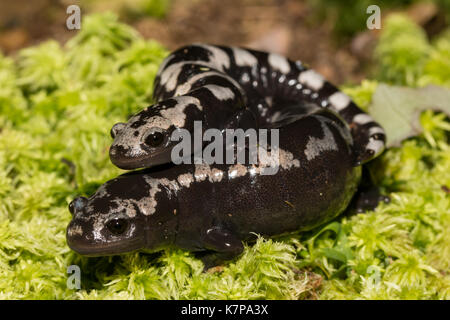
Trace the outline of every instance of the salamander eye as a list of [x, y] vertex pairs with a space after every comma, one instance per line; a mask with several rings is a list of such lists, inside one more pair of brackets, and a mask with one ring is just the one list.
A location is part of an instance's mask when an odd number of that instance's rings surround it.
[[150, 134], [145, 138], [144, 143], [151, 147], [157, 147], [161, 145], [164, 141], [164, 134], [160, 132], [155, 132]]
[[106, 226], [111, 233], [115, 235], [119, 235], [123, 234], [126, 230], [128, 226], [128, 222], [126, 219], [120, 218], [115, 218], [117, 219], [113, 219], [107, 222]]

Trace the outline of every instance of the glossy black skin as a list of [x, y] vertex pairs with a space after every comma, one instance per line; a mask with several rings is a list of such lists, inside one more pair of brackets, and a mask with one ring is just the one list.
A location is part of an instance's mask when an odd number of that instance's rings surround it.
[[[186, 121], [181, 127], [191, 131], [194, 121], [199, 120], [203, 121], [203, 129], [212, 128], [241, 128], [239, 117], [251, 115], [254, 119], [252, 128], [264, 128], [271, 125], [278, 113], [285, 113], [285, 106], [287, 102], [294, 104], [309, 103], [331, 109], [339, 114], [349, 126], [354, 140], [355, 161], [360, 164], [370, 161], [381, 152], [383, 148], [369, 149], [371, 139], [377, 140], [384, 146], [385, 136], [379, 125], [372, 119], [367, 123], [359, 123], [355, 120], [357, 115], [365, 114], [351, 99], [345, 108], [337, 110], [329, 100], [332, 95], [341, 91], [325, 79], [319, 89], [299, 83], [299, 76], [311, 71], [300, 62], [283, 58], [288, 67], [289, 72], [283, 72], [270, 63], [270, 53], [243, 48], [195, 44], [180, 48], [171, 53], [161, 67], [155, 79], [153, 97], [158, 103], [138, 113], [118, 134], [125, 134], [141, 127], [145, 131], [145, 121], [161, 114], [160, 105], [174, 104], [178, 90], [194, 77], [200, 77], [191, 84], [190, 91], [183, 95], [198, 97], [203, 107], [202, 113], [196, 107], [184, 110]], [[150, 149], [130, 135], [123, 143], [141, 148], [142, 152], [139, 156], [126, 154], [125, 149], [115, 140], [110, 150], [111, 161], [117, 166], [123, 169], [136, 169], [170, 162], [170, 153], [173, 145], [166, 144], [160, 148]], [[208, 85], [216, 85], [231, 89], [236, 96], [231, 99], [222, 102], [203, 88]], [[167, 75], [169, 68], [183, 63], [179, 68], [173, 87], [162, 81], [162, 75]], [[254, 62], [250, 65], [239, 63], [234, 49], [240, 50], [251, 56]], [[374, 134], [369, 131], [376, 127], [382, 131]], [[167, 137], [175, 129], [174, 125], [167, 130]], [[215, 54], [213, 50], [219, 50], [221, 54]], [[215, 71], [216, 75], [207, 75]]]
[[[203, 133], [207, 128], [212, 128], [222, 130], [229, 128], [235, 128], [239, 127], [240, 118], [245, 114], [250, 112], [246, 103], [246, 97], [231, 83], [225, 79], [215, 76], [210, 76], [208, 79], [208, 84], [213, 85], [219, 85], [232, 91], [234, 95], [233, 99], [223, 100], [223, 101], [216, 99], [210, 91], [200, 85], [194, 86], [188, 95], [201, 101], [202, 110], [200, 110], [193, 104], [189, 105], [184, 111], [185, 117], [185, 125], [178, 127], [173, 125], [169, 127], [165, 133], [167, 143], [160, 147], [156, 148], [152, 148], [141, 141], [135, 141], [146, 153], [139, 157], [130, 157], [125, 155], [123, 147], [113, 144], [110, 149], [110, 156], [111, 162], [119, 168], [127, 170], [153, 166], [166, 163], [171, 162], [170, 156], [171, 150], [176, 143], [170, 143], [170, 136], [174, 130], [181, 128], [187, 129], [193, 137], [194, 131], [194, 121], [202, 121], [203, 127]], [[121, 123], [123, 131], [131, 131], [138, 132], [144, 126], [146, 121], [151, 118], [161, 116], [161, 112], [172, 107], [178, 103], [172, 96], [140, 112], [136, 115], [126, 124]], [[203, 66], [193, 64], [189, 66], [189, 70], [184, 70], [188, 74], [193, 74], [206, 71], [199, 71], [206, 68]], [[251, 114], [250, 116], [253, 120], [252, 127], [258, 128], [255, 115]], [[119, 132], [111, 134], [113, 138], [122, 130], [118, 130]], [[134, 139], [130, 134], [129, 140]], [[213, 69], [206, 69], [210, 71]]]
[[[251, 65], [239, 64], [233, 47], [192, 45], [175, 50], [155, 78], [154, 98], [158, 103], [138, 113], [126, 123], [116, 124], [110, 132], [115, 140], [110, 150], [111, 161], [118, 167], [128, 169], [157, 166], [152, 168], [123, 175], [105, 183], [90, 199], [79, 197], [71, 203], [70, 209], [74, 216], [67, 230], [67, 240], [70, 248], [86, 256], [113, 255], [141, 249], [156, 251], [170, 247], [177, 247], [192, 251], [205, 251], [204, 262], [208, 267], [238, 255], [243, 249], [242, 241], [253, 239], [252, 232], [268, 236], [311, 229], [334, 218], [347, 207], [357, 188], [361, 173], [361, 164], [371, 160], [383, 150], [385, 137], [382, 128], [351, 101], [340, 107], [331, 102], [331, 96], [342, 93], [325, 79], [317, 90], [308, 81], [300, 85], [300, 76], [310, 71], [302, 63], [280, 58], [289, 65], [288, 72], [281, 71], [280, 64], [270, 62], [271, 53], [242, 49], [257, 61]], [[282, 168], [274, 175], [246, 175], [238, 177], [229, 176], [230, 165], [211, 165], [210, 169], [221, 170], [224, 174], [221, 181], [195, 180], [187, 187], [177, 182], [180, 176], [195, 173], [196, 165], [170, 165], [171, 143], [168, 138], [173, 131], [182, 128], [192, 132], [195, 120], [203, 121], [203, 130], [210, 128], [269, 128], [276, 127], [280, 129], [280, 147], [294, 155], [301, 165]], [[163, 130], [164, 143], [153, 148], [145, 143], [150, 126], [149, 122], [180, 105], [180, 101], [186, 97], [198, 99], [199, 104], [190, 104], [181, 112], [184, 118], [179, 126], [172, 124]], [[180, 62], [184, 63], [175, 79], [173, 91], [161, 78], [167, 67]], [[361, 208], [373, 207], [380, 199], [379, 194], [363, 191], [357, 199]], [[318, 156], [308, 161], [305, 152], [310, 137], [315, 137], [314, 146], [320, 151]], [[152, 197], [152, 181], [175, 181], [177, 189], [159, 185], [160, 190]], [[324, 124], [332, 133], [336, 146], [327, 150], [323, 125], [325, 118], [331, 119]], [[211, 85], [228, 89], [233, 93], [222, 99], [209, 89]], [[194, 76], [198, 77], [185, 95], [175, 94]], [[125, 153], [129, 147], [143, 150], [138, 156], [130, 156]], [[167, 119], [175, 124], [179, 112]], [[119, 234], [109, 226], [125, 230]], [[228, 67], [220, 66], [224, 60], [229, 60]], [[223, 53], [213, 54], [217, 48]]]
[[[296, 79], [301, 72], [308, 69], [301, 64], [287, 59], [291, 69], [289, 73], [285, 74], [272, 68], [268, 62], [268, 53], [260, 51], [242, 48], [250, 53], [257, 59], [258, 63], [252, 66], [238, 66], [236, 62], [231, 48], [226, 46], [215, 46], [227, 53], [230, 60], [230, 67], [225, 69], [223, 73], [228, 75], [235, 79], [243, 90], [248, 107], [256, 116], [260, 127], [266, 127], [271, 125], [271, 119], [274, 113], [278, 111], [283, 112], [284, 104], [288, 100], [298, 103], [299, 101], [320, 104], [323, 98], [327, 97], [330, 93], [336, 92], [337, 88], [328, 83], [317, 98], [312, 98], [310, 94], [304, 94], [288, 84], [289, 80]], [[198, 64], [207, 62], [209, 57], [204, 48], [194, 45], [189, 45], [178, 49], [171, 53], [172, 58], [169, 63], [172, 64], [185, 61], [195, 61], [198, 63], [185, 65], [177, 80], [180, 84], [184, 83], [192, 74], [196, 74], [197, 68]], [[161, 84], [159, 74], [155, 79], [153, 96], [156, 101], [163, 101], [172, 97], [176, 90], [169, 91]], [[205, 78], [193, 85], [194, 88], [200, 87], [211, 82], [210, 78]], [[268, 113], [262, 114], [258, 105], [268, 109]], [[273, 106], [269, 107], [266, 98], [273, 98]], [[217, 77], [213, 83], [217, 83]]]
[[[211, 266], [238, 255], [243, 249], [242, 240], [249, 240], [253, 238], [252, 232], [267, 236], [311, 229], [336, 217], [347, 207], [357, 188], [361, 175], [361, 166], [354, 166], [355, 160], [351, 137], [348, 133], [348, 128], [338, 115], [326, 110], [321, 110], [292, 122], [290, 118], [280, 128], [280, 148], [292, 153], [300, 165], [284, 169], [280, 167], [276, 175], [245, 175], [232, 178], [227, 173], [232, 165], [210, 165], [224, 172], [221, 182], [195, 181], [187, 187], [180, 186], [178, 192], [164, 186], [155, 196], [156, 205], [154, 214], [145, 215], [134, 205], [130, 205], [121, 212], [110, 216], [111, 219], [122, 216], [129, 210], [137, 210], [135, 217], [128, 219], [128, 232], [132, 227], [136, 230], [130, 234], [112, 235], [105, 226], [100, 232], [105, 239], [94, 241], [92, 233], [94, 224], [116, 207], [115, 199], [123, 203], [130, 199], [139, 200], [149, 196], [150, 188], [147, 182], [149, 178], [176, 181], [180, 175], [188, 173], [194, 174], [195, 165], [170, 165], [127, 173], [107, 182], [102, 187], [107, 193], [99, 191], [88, 199], [79, 197], [70, 205], [74, 216], [68, 228], [67, 239], [69, 246], [78, 253], [91, 256], [119, 254], [141, 249], [156, 251], [170, 247], [176, 247], [192, 251], [207, 251], [211, 253], [205, 256], [206, 265]], [[323, 123], [332, 132], [337, 148], [333, 150], [323, 150], [312, 160], [306, 160], [305, 150], [310, 137], [324, 138]], [[82, 234], [68, 234], [73, 227], [82, 228]]]

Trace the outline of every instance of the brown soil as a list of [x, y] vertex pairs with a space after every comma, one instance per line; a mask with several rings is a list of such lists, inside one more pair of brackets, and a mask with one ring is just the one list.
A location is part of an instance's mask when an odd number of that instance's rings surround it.
[[[184, 44], [195, 42], [206, 42], [218, 44], [245, 46], [284, 54], [293, 59], [299, 59], [321, 73], [336, 84], [359, 82], [365, 75], [363, 67], [370, 59], [375, 37], [373, 32], [366, 32], [355, 37], [352, 42], [346, 45], [337, 46], [332, 34], [332, 24], [325, 22], [319, 23], [305, 1], [293, 0], [174, 0], [166, 18], [158, 19], [146, 17], [132, 20], [125, 15], [122, 20], [132, 25], [146, 38], [153, 38], [172, 50]], [[65, 23], [67, 5], [76, 3], [76, 0], [16, 0], [0, 2], [0, 50], [12, 55], [21, 48], [32, 45], [49, 38], [55, 39], [63, 43], [78, 32], [66, 30]], [[103, 6], [85, 8], [81, 6], [82, 14], [112, 8], [106, 1]]]
[[270, 0], [266, 1], [256, 0], [227, 0], [225, 6], [222, 0], [204, 0], [190, 1], [176, 0], [170, 13], [164, 20], [145, 19], [138, 22], [134, 25], [145, 37], [156, 39], [171, 49], [193, 42], [207, 42], [219, 44], [248, 46], [253, 48], [275, 52], [286, 55], [293, 59], [299, 59], [310, 65], [328, 78], [337, 83], [360, 80], [364, 76], [357, 58], [350, 54], [348, 47], [338, 48], [334, 46], [331, 32], [333, 27], [326, 24], [314, 25], [309, 17], [313, 14], [305, 3], [297, 0]]

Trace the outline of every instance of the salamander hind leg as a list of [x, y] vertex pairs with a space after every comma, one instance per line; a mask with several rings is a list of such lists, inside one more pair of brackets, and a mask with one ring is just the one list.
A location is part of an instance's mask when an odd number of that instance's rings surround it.
[[362, 213], [366, 211], [374, 210], [381, 202], [388, 203], [390, 202], [390, 197], [380, 194], [380, 189], [376, 186], [372, 186], [370, 187], [359, 190], [355, 196], [355, 207], [357, 213]]
[[361, 185], [359, 187], [357, 192], [354, 196], [353, 201], [353, 206], [357, 213], [362, 213], [368, 211], [375, 210], [381, 202], [390, 203], [390, 197], [381, 193], [379, 187], [374, 182], [367, 167], [363, 165]]

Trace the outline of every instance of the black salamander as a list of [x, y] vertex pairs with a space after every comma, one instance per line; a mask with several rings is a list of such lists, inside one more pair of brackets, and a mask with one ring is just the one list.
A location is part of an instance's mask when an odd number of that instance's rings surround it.
[[[371, 117], [359, 109], [350, 98], [328, 82], [318, 73], [280, 55], [238, 48], [198, 44], [184, 47], [174, 52], [164, 60], [155, 79], [154, 96], [156, 104], [131, 117], [127, 123], [117, 123], [111, 130], [114, 141], [109, 152], [112, 162], [123, 169], [151, 168], [122, 175], [105, 183], [91, 198], [78, 197], [69, 205], [73, 218], [67, 229], [67, 240], [70, 247], [80, 254], [91, 256], [118, 254], [140, 249], [155, 251], [173, 246], [193, 251], [210, 251], [209, 262], [232, 258], [243, 250], [241, 241], [251, 239], [253, 232], [267, 236], [310, 229], [335, 217], [347, 207], [358, 186], [361, 174], [361, 165], [379, 155], [384, 148], [385, 132]], [[257, 164], [192, 164], [170, 165], [173, 145], [170, 136], [176, 129], [187, 129], [192, 132], [196, 120], [201, 120], [204, 128], [279, 128], [280, 148], [280, 170], [274, 175], [262, 175], [261, 170], [269, 164], [260, 159]]]
[[200, 44], [195, 44], [180, 48], [168, 56], [161, 64], [154, 83], [154, 100], [158, 102], [130, 118], [127, 123], [116, 123], [111, 130], [111, 134], [114, 139], [110, 149], [110, 158], [115, 165], [124, 169], [136, 169], [170, 162], [170, 154], [175, 143], [171, 141], [170, 137], [174, 130], [183, 128], [193, 132], [194, 121], [203, 121], [203, 130], [210, 128], [224, 129], [229, 128], [264, 128], [288, 116], [285, 106], [312, 103], [337, 112], [350, 127], [354, 142], [355, 164], [362, 164], [376, 157], [383, 151], [385, 138], [384, 130], [367, 114], [362, 111], [350, 98], [312, 69], [308, 69], [299, 61], [294, 62], [278, 54], [240, 48]]
[[222, 164], [172, 165], [135, 171], [120, 176], [105, 183], [89, 198], [79, 197], [71, 202], [70, 208], [73, 218], [67, 229], [67, 240], [70, 247], [80, 254], [91, 256], [119, 254], [141, 249], [156, 251], [173, 246], [192, 251], [205, 251], [210, 253], [203, 257], [206, 266], [211, 266], [240, 254], [243, 249], [242, 240], [252, 240], [254, 232], [266, 236], [311, 229], [337, 216], [347, 207], [357, 188], [361, 175], [361, 166], [355, 166], [352, 139], [346, 123], [336, 113], [316, 106], [314, 110], [299, 116], [296, 120], [279, 127], [279, 172], [275, 175], [262, 175], [261, 170], [271, 164], [260, 159], [257, 164]]

